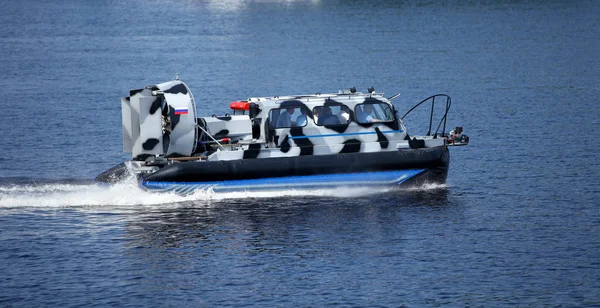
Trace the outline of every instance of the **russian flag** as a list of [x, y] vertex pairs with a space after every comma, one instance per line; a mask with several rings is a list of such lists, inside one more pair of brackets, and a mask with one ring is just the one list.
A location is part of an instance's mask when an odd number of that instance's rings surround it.
[[188, 108], [184, 107], [182, 108], [175, 108], [174, 114], [177, 115], [183, 115], [188, 114]]

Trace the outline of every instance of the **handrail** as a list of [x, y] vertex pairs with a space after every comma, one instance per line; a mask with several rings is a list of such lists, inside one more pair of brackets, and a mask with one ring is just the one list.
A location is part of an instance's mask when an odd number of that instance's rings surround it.
[[443, 116], [440, 120], [440, 123], [438, 124], [434, 133], [434, 138], [437, 138], [438, 131], [443, 122], [443, 130], [441, 136], [444, 137], [446, 128], [447, 115], [451, 105], [451, 99], [449, 95], [443, 94], [437, 94], [429, 97], [423, 100], [414, 106], [403, 115], [400, 119], [402, 120], [411, 112], [419, 106], [427, 101], [431, 100], [431, 108], [429, 126], [428, 131], [426, 136], [431, 136], [431, 131], [433, 119], [435, 103], [435, 97], [446, 97], [446, 107], [445, 112]]

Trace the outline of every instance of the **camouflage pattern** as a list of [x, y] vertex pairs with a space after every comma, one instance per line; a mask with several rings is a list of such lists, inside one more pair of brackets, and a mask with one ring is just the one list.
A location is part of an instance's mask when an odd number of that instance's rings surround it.
[[162, 155], [185, 156], [190, 155], [196, 147], [196, 115], [194, 99], [187, 86], [179, 80], [174, 80], [169, 82], [130, 91], [130, 95], [121, 99], [122, 105], [122, 123], [124, 152], [132, 152], [132, 158], [136, 158], [151, 155]]
[[[404, 148], [430, 147], [444, 145], [443, 138], [436, 139], [420, 137], [421, 141], [417, 143], [412, 141], [390, 101], [382, 95], [374, 92], [366, 94], [357, 92], [349, 93], [290, 96], [259, 97], [249, 98], [248, 102], [255, 105], [258, 111], [250, 114], [217, 116], [196, 118], [194, 98], [188, 88], [182, 81], [175, 80], [169, 82], [130, 91], [130, 96], [122, 99], [123, 129], [124, 151], [132, 153], [133, 159], [151, 155], [184, 156], [203, 154], [195, 152], [197, 143], [208, 142], [216, 143], [223, 138], [229, 138], [234, 145], [219, 146], [217, 151], [209, 151], [208, 161], [214, 161], [311, 155], [326, 155], [344, 153], [395, 151]], [[386, 121], [361, 123], [358, 119], [364, 105], [374, 106], [385, 112]], [[296, 125], [299, 121], [300, 113], [305, 113], [306, 123], [300, 126], [277, 127], [274, 116], [284, 116], [283, 110], [293, 110]], [[345, 113], [335, 115], [342, 120], [334, 124], [319, 124], [317, 111], [325, 109], [335, 109]], [[187, 110], [187, 114], [174, 114], [179, 107]]]

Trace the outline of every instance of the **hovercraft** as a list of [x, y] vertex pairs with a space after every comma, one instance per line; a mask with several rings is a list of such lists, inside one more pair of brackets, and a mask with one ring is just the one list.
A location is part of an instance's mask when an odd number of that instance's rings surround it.
[[[445, 184], [449, 165], [448, 134], [444, 133], [451, 98], [444, 94], [434, 95], [422, 101], [400, 118], [391, 100], [400, 95], [387, 98], [370, 87], [367, 93], [357, 92], [354, 87], [334, 94], [324, 94], [260, 97], [231, 102], [232, 115], [197, 117], [195, 101], [190, 89], [182, 80], [176, 80], [129, 91], [129, 96], [121, 98], [123, 139], [123, 151], [132, 154], [132, 159], [111, 168], [96, 177], [96, 182], [115, 183], [133, 175], [143, 189], [162, 192], [173, 191], [186, 194], [199, 190], [211, 190], [215, 192], [256, 191], [291, 189], [327, 189], [337, 187], [404, 186], [417, 186], [425, 183]], [[426, 102], [432, 103], [429, 131], [425, 136], [409, 136], [402, 119], [415, 108]], [[433, 106], [438, 99], [447, 106], [437, 127], [432, 133]]]

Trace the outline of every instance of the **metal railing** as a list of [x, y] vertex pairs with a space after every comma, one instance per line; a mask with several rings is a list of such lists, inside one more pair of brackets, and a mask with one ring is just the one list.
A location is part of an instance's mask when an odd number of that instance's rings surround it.
[[441, 98], [441, 100], [446, 99], [446, 106], [444, 114], [437, 126], [434, 132], [434, 138], [437, 138], [439, 129], [443, 122], [443, 128], [441, 136], [445, 138], [447, 115], [451, 105], [451, 99], [449, 95], [443, 94], [437, 94], [429, 97], [423, 100], [414, 106], [401, 117], [401, 121], [412, 111], [418, 107], [426, 102], [431, 101], [431, 110], [430, 115], [429, 126], [428, 131], [426, 136], [431, 136], [431, 131], [433, 122], [433, 118], [435, 109], [436, 98]]

